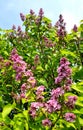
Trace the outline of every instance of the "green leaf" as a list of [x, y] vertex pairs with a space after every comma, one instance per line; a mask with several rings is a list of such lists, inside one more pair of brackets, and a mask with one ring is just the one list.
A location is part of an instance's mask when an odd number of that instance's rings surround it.
[[28, 122], [29, 118], [28, 120], [29, 117], [28, 116], [28, 111], [26, 109], [25, 111], [24, 109], [23, 114]]
[[48, 87], [47, 81], [44, 79], [42, 78], [37, 81], [40, 83], [40, 84], [45, 86]]
[[83, 115], [83, 108], [81, 108], [80, 110], [80, 114], [81, 112]]
[[69, 55], [75, 58], [76, 58], [76, 56], [73, 52], [66, 50], [61, 50], [61, 54], [64, 55]]
[[83, 67], [79, 67], [81, 68], [74, 68], [74, 72], [75, 70], [74, 74], [75, 73], [73, 77], [76, 81], [76, 79], [80, 80], [83, 80]]
[[15, 108], [16, 104], [14, 102], [13, 104], [9, 104], [7, 105], [3, 108], [2, 117], [5, 118], [11, 111], [12, 110]]
[[83, 126], [83, 119], [79, 117], [78, 119], [81, 126]]
[[43, 66], [38, 65], [36, 69], [36, 71], [40, 72], [45, 70], [41, 67]]
[[77, 84], [73, 84], [72, 87], [73, 89], [81, 93], [83, 93], [83, 85]]

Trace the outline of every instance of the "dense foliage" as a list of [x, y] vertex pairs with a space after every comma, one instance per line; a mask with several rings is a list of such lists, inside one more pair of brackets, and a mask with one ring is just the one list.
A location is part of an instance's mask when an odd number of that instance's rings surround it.
[[20, 13], [21, 20], [23, 21], [23, 30], [20, 26], [16, 27], [14, 24], [11, 30], [4, 30], [0, 29], [0, 130], [83, 130], [83, 19], [78, 28], [75, 24], [71, 31], [71, 33], [67, 33], [66, 28], [66, 23], [65, 23], [62, 15], [59, 16], [59, 19], [53, 27], [51, 20], [45, 17], [41, 7], [37, 16], [32, 9], [29, 14], [25, 16], [24, 14]]

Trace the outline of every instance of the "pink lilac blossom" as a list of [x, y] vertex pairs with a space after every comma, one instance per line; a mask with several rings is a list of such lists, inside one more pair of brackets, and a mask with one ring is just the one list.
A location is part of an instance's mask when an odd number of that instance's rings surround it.
[[76, 117], [77, 116], [72, 113], [65, 113], [64, 117], [66, 121], [70, 122], [74, 122], [76, 118]]
[[52, 124], [52, 122], [47, 118], [43, 120], [42, 121], [42, 125], [47, 126], [51, 126]]
[[43, 17], [44, 12], [42, 8], [40, 8], [39, 12], [39, 16], [42, 17]]
[[21, 85], [21, 92], [25, 93], [24, 92], [26, 91], [27, 85], [28, 84], [24, 83]]
[[44, 90], [46, 88], [42, 85], [38, 87], [37, 88], [36, 93], [37, 95], [42, 93]]
[[66, 106], [70, 109], [73, 109], [75, 105], [77, 98], [77, 96], [68, 96], [68, 101], [65, 102]]
[[60, 87], [59, 87], [55, 89], [52, 89], [51, 94], [52, 97], [50, 98], [56, 99], [60, 97], [58, 96], [62, 96], [64, 94], [64, 90]]
[[16, 72], [16, 80], [21, 80], [22, 78], [22, 77], [26, 71], [27, 65], [23, 60], [23, 58], [17, 54], [17, 50], [14, 48], [11, 53], [10, 59], [13, 61], [13, 68]]
[[70, 63], [69, 62], [64, 56], [62, 59], [61, 57], [60, 64], [60, 65], [57, 70], [58, 74], [58, 75], [55, 79], [55, 84], [59, 84], [60, 83], [64, 80], [67, 80], [68, 83], [68, 79], [71, 75], [72, 71], [70, 67], [69, 66]]
[[26, 98], [26, 97], [25, 93], [21, 93], [20, 96], [22, 98]]
[[43, 101], [44, 97], [45, 96], [39, 95], [35, 98], [39, 101]]
[[22, 13], [20, 13], [20, 17], [22, 21], [26, 21], [24, 20], [26, 19], [24, 14]]
[[64, 88], [65, 92], [70, 91], [71, 91], [71, 90], [70, 86], [66, 85], [64, 85]]
[[65, 85], [66, 84], [67, 85], [71, 85], [72, 83], [72, 79], [67, 78], [66, 81]]
[[44, 98], [43, 93], [45, 89], [46, 88], [42, 85], [38, 87], [37, 86], [36, 94], [37, 98], [36, 96], [37, 100], [41, 100], [41, 102]]
[[40, 108], [44, 107], [43, 106], [43, 103], [39, 102], [32, 102], [30, 108], [30, 112], [29, 110], [30, 115], [34, 118], [37, 114], [36, 113], [39, 109]]
[[16, 30], [16, 26], [14, 25], [12, 26], [12, 30], [16, 31], [14, 30]]
[[36, 13], [31, 9], [30, 10], [30, 14], [33, 15]]
[[43, 37], [45, 44], [45, 46], [48, 47], [54, 47], [55, 45], [55, 43], [54, 43], [46, 37], [45, 36]]
[[57, 100], [53, 99], [51, 99], [47, 101], [48, 102], [44, 104], [44, 107], [47, 112], [51, 113], [57, 111], [61, 109], [61, 105], [59, 104]]
[[61, 57], [60, 64], [60, 65], [67, 64], [65, 65], [70, 65], [70, 62], [66, 59], [68, 58], [63, 57], [62, 59]]
[[29, 77], [28, 81], [27, 79], [28, 83], [29, 83], [33, 86], [31, 87], [34, 87], [36, 83], [36, 81], [34, 77]]
[[34, 76], [33, 75], [32, 71], [31, 70], [27, 70], [25, 73], [25, 76], [30, 77]]
[[18, 35], [22, 33], [21, 25], [20, 27], [19, 25], [17, 29]]
[[72, 83], [72, 80], [68, 78], [67, 78], [65, 82], [64, 89], [66, 92], [71, 90], [71, 87], [70, 87]]
[[65, 27], [66, 23], [64, 23], [64, 20], [62, 14], [61, 16], [60, 14], [59, 19], [56, 24], [55, 26], [57, 30], [57, 36], [60, 38], [64, 38], [66, 35], [66, 28]]
[[76, 25], [76, 23], [73, 28], [73, 31], [76, 32], [78, 31], [78, 29]]

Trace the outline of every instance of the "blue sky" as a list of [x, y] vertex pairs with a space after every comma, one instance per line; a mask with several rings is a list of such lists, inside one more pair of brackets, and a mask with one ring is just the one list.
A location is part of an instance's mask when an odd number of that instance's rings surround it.
[[83, 0], [0, 0], [0, 28], [6, 29], [10, 29], [14, 23], [16, 26], [21, 25], [22, 25], [22, 23], [20, 19], [20, 15], [19, 17], [20, 12], [25, 13], [23, 14], [28, 14], [30, 9], [33, 9], [37, 14], [40, 8], [43, 8], [45, 14], [44, 15], [49, 18], [51, 19], [53, 24], [57, 22], [59, 14], [62, 14], [67, 24], [67, 30], [70, 30], [73, 26], [75, 24], [79, 25], [81, 19], [82, 21], [83, 17]]

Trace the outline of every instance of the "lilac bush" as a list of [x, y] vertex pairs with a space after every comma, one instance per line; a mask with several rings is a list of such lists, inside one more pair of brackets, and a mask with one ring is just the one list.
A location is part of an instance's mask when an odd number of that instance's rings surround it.
[[11, 130], [17, 130], [15, 129], [22, 130], [55, 130], [53, 129], [67, 130], [72, 129], [77, 130], [81, 130], [83, 126], [82, 120], [83, 116], [83, 97], [82, 99], [83, 91], [83, 66], [82, 53], [83, 47], [82, 49], [83, 26], [83, 22], [78, 28], [75, 24], [72, 28], [72, 31], [69, 35], [66, 30], [66, 24], [62, 15], [59, 16], [59, 19], [53, 27], [51, 20], [44, 16], [44, 12], [42, 8], [39, 9], [38, 15], [31, 9], [28, 15], [20, 13], [20, 17], [23, 23], [24, 29], [23, 31], [21, 26], [15, 27], [17, 26], [13, 25], [11, 30], [6, 30], [0, 34], [0, 66], [0, 129], [2, 130], [6, 129]]

